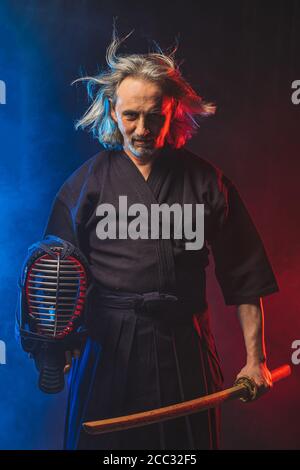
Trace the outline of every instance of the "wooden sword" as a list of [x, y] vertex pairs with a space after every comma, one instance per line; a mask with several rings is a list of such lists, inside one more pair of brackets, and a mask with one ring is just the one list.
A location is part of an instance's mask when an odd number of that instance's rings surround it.
[[[155, 409], [123, 416], [95, 421], [91, 421], [83, 423], [83, 428], [87, 433], [95, 435], [123, 430], [152, 424], [188, 415], [215, 407], [226, 401], [232, 400], [238, 398], [245, 402], [251, 401], [255, 399], [257, 395], [257, 387], [254, 381], [248, 377], [241, 377], [234, 383], [233, 387], [228, 388], [219, 392], [211, 394], [191, 400], [159, 408]], [[284, 365], [271, 371], [273, 384], [287, 377], [291, 374], [291, 367], [288, 365]]]

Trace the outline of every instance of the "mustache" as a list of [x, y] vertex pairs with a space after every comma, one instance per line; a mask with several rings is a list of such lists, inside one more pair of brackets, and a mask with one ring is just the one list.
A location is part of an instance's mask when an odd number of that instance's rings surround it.
[[148, 142], [150, 142], [154, 140], [154, 138], [153, 137], [149, 137], [145, 138], [145, 137], [134, 136], [133, 138], [132, 136], [132, 141]]

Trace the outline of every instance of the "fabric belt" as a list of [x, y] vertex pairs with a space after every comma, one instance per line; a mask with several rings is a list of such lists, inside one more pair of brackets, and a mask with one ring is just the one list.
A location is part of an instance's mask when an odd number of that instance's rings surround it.
[[194, 303], [188, 301], [188, 299], [181, 299], [172, 294], [155, 291], [143, 293], [143, 294], [112, 290], [97, 283], [95, 287], [94, 295], [101, 306], [116, 309], [129, 309], [134, 311], [137, 316], [148, 317], [154, 320], [163, 321], [167, 321], [190, 322], [193, 314], [198, 313], [205, 310], [205, 306], [199, 309]]

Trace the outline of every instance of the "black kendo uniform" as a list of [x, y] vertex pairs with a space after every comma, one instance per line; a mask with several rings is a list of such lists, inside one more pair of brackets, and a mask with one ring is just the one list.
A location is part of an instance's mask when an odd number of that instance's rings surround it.
[[[206, 298], [205, 273], [210, 248], [214, 257], [216, 274], [227, 306], [248, 303], [278, 290], [276, 281], [259, 235], [234, 185], [214, 166], [185, 149], [175, 150], [167, 146], [156, 159], [147, 181], [124, 151], [103, 151], [85, 162], [63, 185], [55, 199], [45, 233], [56, 235], [76, 245], [87, 257], [96, 282], [91, 297], [87, 323], [89, 335], [80, 359], [75, 360], [72, 368], [66, 422], [65, 449], [209, 449], [218, 447], [218, 410], [212, 410], [140, 428], [94, 436], [85, 433], [81, 425], [84, 421], [108, 418], [151, 409], [195, 398], [219, 390], [223, 380], [215, 345], [209, 324], [208, 306]], [[151, 204], [204, 204], [205, 222], [205, 244], [200, 250], [185, 250], [185, 239], [98, 239], [95, 228], [100, 220], [95, 210], [100, 203], [110, 203], [118, 210], [119, 195], [127, 195], [129, 205], [142, 202], [150, 211]]]

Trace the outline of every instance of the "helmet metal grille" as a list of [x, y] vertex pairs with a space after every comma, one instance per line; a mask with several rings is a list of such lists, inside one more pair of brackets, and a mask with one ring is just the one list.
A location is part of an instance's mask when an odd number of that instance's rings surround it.
[[56, 259], [47, 254], [41, 256], [35, 260], [28, 271], [25, 285], [29, 316], [34, 322], [37, 332], [42, 335], [56, 339], [62, 339], [74, 330], [74, 323], [82, 313], [87, 289], [87, 277], [85, 269], [79, 260], [71, 256], [61, 260], [61, 248], [57, 247], [54, 252]]

